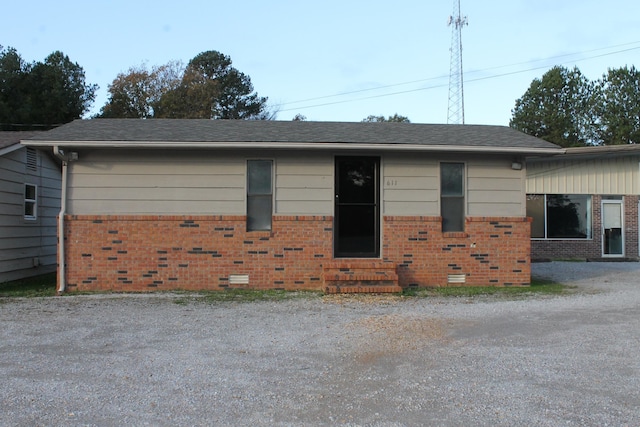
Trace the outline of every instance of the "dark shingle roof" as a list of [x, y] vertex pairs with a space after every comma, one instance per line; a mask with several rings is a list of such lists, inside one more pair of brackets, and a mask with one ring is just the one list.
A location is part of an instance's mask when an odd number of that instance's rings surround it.
[[19, 144], [22, 139], [27, 139], [32, 137], [37, 134], [43, 132], [37, 131], [0, 131], [0, 149], [8, 147], [17, 144]]
[[93, 119], [89, 120], [78, 120], [33, 137], [28, 144], [39, 145], [36, 141], [78, 146], [83, 142], [117, 142], [119, 146], [126, 146], [128, 141], [139, 147], [142, 143], [167, 143], [166, 145], [179, 147], [183, 143], [245, 143], [250, 147], [251, 143], [354, 144], [397, 144], [421, 146], [471, 147], [485, 147], [530, 150], [554, 150], [560, 147], [504, 126], [394, 123], [274, 121], [152, 119], [148, 120], [132, 119]]

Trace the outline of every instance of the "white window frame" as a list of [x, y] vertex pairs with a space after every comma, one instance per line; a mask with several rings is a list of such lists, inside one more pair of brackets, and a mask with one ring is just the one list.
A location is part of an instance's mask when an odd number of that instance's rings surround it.
[[[35, 184], [25, 183], [24, 188], [24, 203], [23, 207], [24, 219], [31, 221], [37, 220], [37, 213], [38, 205], [37, 201], [38, 197], [38, 186]], [[27, 191], [30, 186], [34, 189], [34, 199], [27, 198], [28, 191]], [[33, 215], [27, 215], [27, 206], [32, 206]]]

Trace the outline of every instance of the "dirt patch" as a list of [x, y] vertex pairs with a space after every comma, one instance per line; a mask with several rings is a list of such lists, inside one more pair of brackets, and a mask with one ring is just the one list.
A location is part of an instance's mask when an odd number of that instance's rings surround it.
[[418, 351], [438, 342], [447, 341], [447, 331], [451, 329], [452, 322], [433, 318], [412, 317], [396, 314], [391, 315], [369, 316], [348, 324], [347, 327], [359, 330], [357, 348], [355, 354], [356, 361], [365, 364], [371, 364], [388, 357], [399, 357], [406, 353]]

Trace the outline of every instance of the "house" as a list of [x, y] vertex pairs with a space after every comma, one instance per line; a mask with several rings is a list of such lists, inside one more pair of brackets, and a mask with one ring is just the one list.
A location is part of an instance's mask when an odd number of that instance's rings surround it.
[[0, 283], [42, 274], [55, 271], [57, 262], [56, 254], [57, 230], [56, 216], [60, 208], [61, 170], [53, 156], [32, 147], [25, 147], [20, 144], [21, 139], [32, 137], [41, 132], [20, 132], [2, 131], [0, 135]]
[[640, 145], [616, 145], [568, 148], [564, 154], [542, 158], [528, 158], [527, 163], [527, 215], [532, 218], [532, 259], [560, 259], [637, 260], [639, 255], [638, 218], [640, 187]]
[[22, 142], [29, 147], [53, 149], [63, 154], [63, 222], [59, 290], [102, 290], [131, 291], [171, 289], [224, 289], [242, 287], [273, 289], [314, 289], [329, 292], [388, 292], [411, 286], [482, 285], [510, 286], [527, 285], [530, 281], [530, 223], [526, 215], [525, 156], [561, 153], [562, 148], [506, 127], [497, 126], [267, 121], [93, 119], [75, 121]]

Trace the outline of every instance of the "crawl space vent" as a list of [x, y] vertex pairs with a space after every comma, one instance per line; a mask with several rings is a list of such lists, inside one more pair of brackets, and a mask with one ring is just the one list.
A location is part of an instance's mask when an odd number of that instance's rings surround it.
[[446, 281], [450, 284], [464, 284], [466, 281], [466, 275], [464, 274], [449, 274], [448, 277], [448, 281]]
[[248, 285], [249, 283], [249, 275], [245, 274], [243, 275], [239, 274], [229, 275], [229, 284], [234, 285]]

